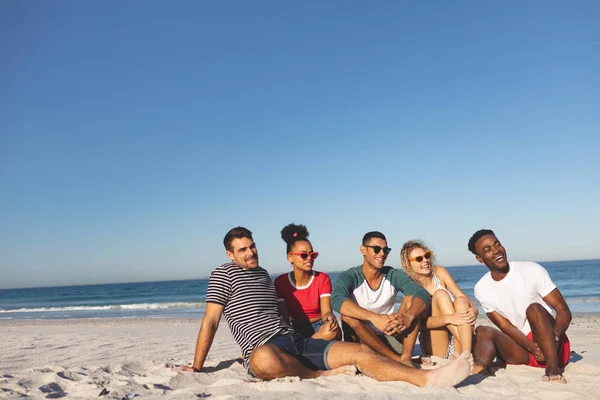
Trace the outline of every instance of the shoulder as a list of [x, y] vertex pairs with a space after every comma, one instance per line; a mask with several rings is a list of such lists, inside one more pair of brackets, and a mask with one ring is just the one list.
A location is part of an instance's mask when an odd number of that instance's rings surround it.
[[524, 268], [538, 268], [545, 269], [543, 266], [536, 262], [530, 261], [510, 261], [509, 264], [511, 267]]
[[340, 273], [338, 277], [350, 278], [355, 277], [362, 277], [362, 266], [356, 266], [344, 271]]
[[330, 279], [329, 275], [323, 272], [318, 271], [314, 271], [314, 279], [320, 281], [326, 280], [330, 280]]
[[436, 266], [435, 269], [435, 274], [439, 277], [446, 277], [451, 276], [451, 275], [447, 268], [446, 268], [442, 266]]
[[277, 286], [286, 284], [288, 281], [288, 273], [286, 273], [280, 275], [274, 279], [274, 284], [277, 285]]
[[226, 263], [221, 265], [213, 270], [211, 273], [211, 277], [214, 276], [218, 276], [229, 275], [238, 271], [241, 271], [241, 267], [238, 265], [234, 263], [230, 262], [231, 263]]
[[543, 266], [538, 263], [530, 261], [509, 261], [510, 268], [521, 272], [522, 273], [536, 273], [541, 271], [548, 272]]
[[342, 284], [345, 285], [350, 285], [357, 286], [361, 284], [365, 280], [364, 276], [362, 272], [362, 266], [357, 266], [342, 272], [337, 276], [336, 281], [336, 285]]
[[388, 279], [396, 278], [401, 277], [399, 278], [404, 278], [404, 277], [408, 278], [408, 276], [404, 271], [403, 269], [397, 269], [390, 266], [384, 266], [382, 269], [382, 273], [385, 274]]
[[491, 274], [488, 270], [488, 272], [478, 280], [474, 287], [474, 290], [479, 290], [484, 287], [487, 286], [491, 279]]

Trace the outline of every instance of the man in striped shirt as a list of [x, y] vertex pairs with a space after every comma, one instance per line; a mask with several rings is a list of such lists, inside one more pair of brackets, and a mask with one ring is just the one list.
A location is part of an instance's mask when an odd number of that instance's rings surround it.
[[225, 253], [232, 262], [216, 268], [211, 275], [207, 292], [207, 306], [198, 337], [193, 365], [181, 367], [177, 370], [200, 372], [213, 341], [223, 313], [244, 356], [244, 365], [252, 376], [265, 380], [293, 376], [308, 378], [338, 374], [354, 375], [358, 369], [366, 375], [380, 381], [405, 381], [418, 386], [452, 386], [458, 384], [468, 376], [470, 368], [469, 362], [465, 357], [469, 354], [463, 354], [451, 364], [435, 370], [414, 369], [378, 354], [363, 344], [305, 338], [297, 333], [279, 314], [274, 286], [266, 270], [259, 266], [257, 250], [250, 231], [242, 226], [230, 230], [224, 238]]

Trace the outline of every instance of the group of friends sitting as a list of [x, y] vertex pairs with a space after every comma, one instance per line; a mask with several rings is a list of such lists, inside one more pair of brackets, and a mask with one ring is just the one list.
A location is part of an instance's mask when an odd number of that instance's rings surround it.
[[[182, 366], [177, 370], [201, 372], [222, 315], [226, 318], [233, 336], [242, 351], [243, 363], [250, 375], [265, 380], [290, 376], [309, 378], [338, 374], [354, 375], [358, 371], [377, 380], [400, 380], [419, 386], [454, 386], [471, 374], [494, 374], [493, 361], [545, 368], [544, 382], [567, 383], [561, 372], [570, 358], [570, 343], [565, 333], [571, 321], [571, 313], [562, 295], [542, 266], [533, 262], [508, 262], [505, 249], [491, 230], [479, 230], [468, 240], [468, 248], [489, 270], [475, 286], [475, 296], [488, 317], [499, 329], [475, 324], [478, 313], [477, 305], [458, 286], [447, 269], [437, 264], [434, 252], [422, 241], [412, 240], [405, 243], [400, 252], [402, 270], [384, 265], [391, 250], [384, 235], [376, 231], [365, 233], [360, 248], [364, 263], [339, 274], [333, 287], [328, 274], [312, 269], [319, 253], [314, 250], [305, 225], [289, 224], [282, 229], [281, 235], [286, 244], [286, 256], [293, 270], [272, 280], [267, 271], [259, 266], [257, 249], [250, 231], [242, 226], [231, 229], [224, 238], [226, 253], [231, 262], [216, 268], [210, 276], [207, 292], [207, 306], [198, 337], [193, 366]], [[451, 359], [443, 366], [435, 369], [431, 364], [431, 355]], [[421, 355], [413, 359], [417, 338], [420, 344]], [[404, 294], [399, 308], [394, 310], [398, 293]], [[333, 310], [342, 315], [340, 326]]]

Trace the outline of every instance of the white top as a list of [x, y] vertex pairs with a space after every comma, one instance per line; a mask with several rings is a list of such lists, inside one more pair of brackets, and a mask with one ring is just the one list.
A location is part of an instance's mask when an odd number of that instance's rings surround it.
[[509, 262], [509, 272], [501, 281], [495, 281], [491, 276], [491, 272], [486, 273], [475, 286], [474, 290], [475, 296], [486, 313], [495, 311], [507, 319], [525, 335], [529, 334], [532, 330], [526, 317], [526, 308], [533, 303], [540, 303], [551, 315], [556, 316], [555, 310], [542, 299], [556, 288], [545, 268], [534, 262]]
[[456, 301], [455, 300], [455, 297], [448, 289], [444, 287], [439, 279], [435, 273], [432, 274], [432, 279], [434, 283], [436, 290], [443, 290], [447, 292], [450, 297], [452, 302]]

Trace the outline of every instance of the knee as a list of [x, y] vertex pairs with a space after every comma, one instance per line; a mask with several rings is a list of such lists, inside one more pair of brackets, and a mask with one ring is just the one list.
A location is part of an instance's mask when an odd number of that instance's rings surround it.
[[468, 299], [466, 297], [462, 296], [458, 297], [457, 297], [454, 302], [455, 306], [468, 307], [469, 307], [470, 304]]
[[275, 349], [268, 345], [262, 345], [253, 351], [249, 359], [250, 368], [255, 376], [261, 379], [265, 379], [267, 372], [268, 368], [274, 364], [274, 359], [278, 358]]
[[459, 296], [461, 297], [457, 297], [454, 301], [454, 306], [456, 310], [465, 310], [469, 308], [470, 306], [469, 300], [465, 297], [463, 296]]
[[490, 327], [480, 325], [475, 329], [475, 333], [477, 338], [489, 338], [493, 337], [494, 333], [494, 329]]
[[323, 332], [322, 337], [323, 340], [329, 340], [329, 341], [333, 340], [337, 340], [337, 341], [341, 340], [342, 336], [341, 331], [342, 330], [338, 329], [334, 331], [329, 331]]
[[432, 299], [432, 301], [438, 303], [444, 302], [445, 303], [452, 302], [450, 296], [445, 290], [439, 289], [433, 294]]
[[547, 312], [546, 311], [542, 305], [538, 303], [532, 303], [527, 307], [526, 312], [526, 316], [529, 320], [530, 319], [542, 313]]

